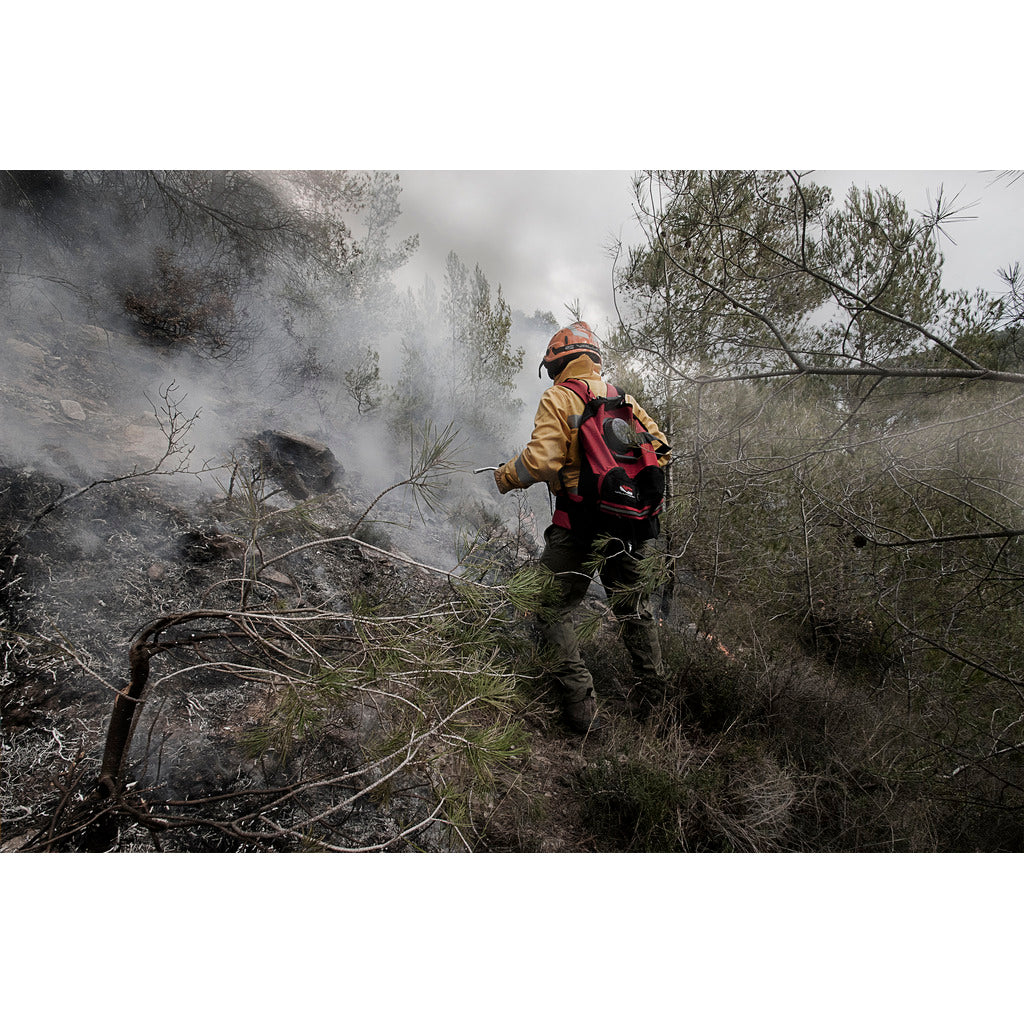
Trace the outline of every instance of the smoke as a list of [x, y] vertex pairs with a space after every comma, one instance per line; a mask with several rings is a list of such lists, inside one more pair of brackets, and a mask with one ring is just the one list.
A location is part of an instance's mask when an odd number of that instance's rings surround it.
[[[269, 263], [253, 270], [241, 267], [223, 243], [194, 233], [176, 233], [152, 203], [126, 218], [125, 208], [83, 188], [66, 190], [42, 204], [0, 203], [3, 248], [0, 254], [0, 460], [12, 466], [37, 469], [74, 485], [154, 466], [166, 453], [174, 423], [189, 427], [180, 442], [191, 451], [188, 467], [195, 475], [179, 481], [216, 494], [216, 473], [201, 470], [227, 465], [248, 439], [267, 429], [308, 435], [329, 446], [343, 465], [347, 482], [357, 480], [365, 493], [381, 491], [406, 475], [418, 433], [452, 423], [459, 432], [461, 472], [449, 484], [449, 505], [482, 507], [506, 519], [517, 515], [515, 502], [497, 496], [490, 474], [472, 475], [474, 466], [499, 464], [517, 453], [529, 438], [537, 400], [547, 382], [537, 381], [535, 368], [550, 335], [549, 325], [516, 313], [510, 342], [526, 352], [512, 395], [500, 405], [477, 393], [452, 361], [443, 326], [419, 310], [411, 293], [400, 294], [379, 267], [361, 274], [357, 260], [349, 279], [296, 273], [294, 264]], [[529, 497], [540, 519], [547, 503], [536, 487]], [[407, 500], [407, 524], [416, 524]]]

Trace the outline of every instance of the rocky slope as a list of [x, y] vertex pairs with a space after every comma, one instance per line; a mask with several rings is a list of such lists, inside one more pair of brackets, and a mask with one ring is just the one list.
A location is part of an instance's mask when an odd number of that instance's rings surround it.
[[[487, 525], [509, 565], [535, 554], [535, 536], [520, 536], [511, 554], [507, 531], [485, 507], [464, 482], [455, 484], [459, 516], [416, 511], [400, 487], [374, 507], [374, 519], [395, 525], [361, 525], [362, 543], [322, 544], [323, 537], [345, 533], [377, 496], [321, 439], [286, 431], [222, 400], [203, 410], [203, 437], [221, 437], [221, 451], [206, 443], [200, 454], [206, 465], [220, 461], [219, 488], [179, 470], [191, 444], [189, 416], [156, 396], [167, 396], [170, 354], [93, 326], [53, 331], [5, 337], [2, 393], [7, 428], [0, 474], [0, 548], [5, 549], [2, 585], [3, 849], [196, 850], [301, 849], [303, 832], [324, 815], [331, 821], [329, 849], [588, 849], [594, 844], [575, 807], [574, 778], [587, 761], [586, 746], [562, 733], [544, 688], [520, 687], [514, 718], [524, 741], [485, 786], [463, 793], [461, 829], [448, 828], [449, 808], [438, 809], [439, 778], [414, 759], [383, 786], [377, 784], [392, 768], [378, 749], [389, 712], [369, 700], [342, 701], [286, 752], [252, 741], [281, 712], [280, 682], [233, 666], [240, 646], [191, 643], [169, 625], [152, 657], [153, 676], [124, 754], [117, 815], [96, 801], [115, 701], [131, 679], [134, 640], [148, 623], [199, 608], [292, 614], [304, 609], [351, 616], [355, 598], [404, 614], [451, 599], [451, 583], [433, 568], [455, 564], [451, 538], [458, 527]], [[246, 593], [246, 566], [253, 557], [256, 518], [260, 559], [311, 544], [260, 574], [256, 593]], [[530, 644], [529, 623], [513, 627]], [[267, 517], [284, 525], [267, 531]]]

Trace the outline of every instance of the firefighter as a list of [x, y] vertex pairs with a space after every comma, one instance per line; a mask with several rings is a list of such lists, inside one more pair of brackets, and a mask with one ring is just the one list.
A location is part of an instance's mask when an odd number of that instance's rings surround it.
[[[582, 380], [594, 396], [606, 397], [609, 389], [600, 374], [602, 362], [599, 342], [588, 325], [580, 321], [558, 331], [551, 339], [540, 366], [554, 383], [541, 396], [531, 439], [524, 450], [493, 473], [500, 494], [544, 482], [556, 499], [552, 524], [544, 531], [545, 547], [540, 562], [555, 575], [557, 596], [537, 617], [554, 656], [550, 669], [561, 695], [565, 725], [579, 734], [594, 733], [604, 727], [597, 710], [593, 679], [580, 654], [571, 616], [591, 585], [595, 556], [601, 559], [599, 573], [637, 676], [629, 690], [642, 696], [639, 707], [649, 707], [652, 695], [663, 687], [663, 665], [657, 627], [648, 598], [640, 593], [638, 563], [647, 543], [601, 539], [569, 514], [579, 497], [581, 455], [578, 428], [585, 404], [575, 393], [558, 384], [571, 379]], [[647, 413], [627, 396], [637, 418], [656, 443], [659, 465], [666, 465], [671, 450], [663, 433]], [[649, 536], [658, 534], [656, 518]]]

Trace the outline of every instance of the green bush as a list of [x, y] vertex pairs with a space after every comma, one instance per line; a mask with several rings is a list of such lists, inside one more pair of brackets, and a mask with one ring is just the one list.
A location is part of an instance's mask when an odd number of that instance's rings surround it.
[[628, 852], [673, 852], [681, 850], [677, 826], [677, 810], [685, 797], [685, 791], [679, 778], [670, 772], [638, 760], [631, 759], [623, 761], [603, 760], [581, 771], [580, 783], [584, 796], [584, 819], [595, 833], [599, 847], [605, 851]]

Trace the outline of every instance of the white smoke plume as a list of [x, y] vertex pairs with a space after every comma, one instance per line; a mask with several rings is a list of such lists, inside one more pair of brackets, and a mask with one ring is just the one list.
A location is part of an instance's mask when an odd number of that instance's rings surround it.
[[[459, 432], [463, 470], [451, 487], [456, 505], [478, 503], [504, 517], [515, 514], [515, 504], [498, 497], [489, 474], [472, 475], [471, 468], [505, 462], [526, 444], [542, 383], [535, 369], [550, 334], [546, 326], [517, 313], [510, 343], [526, 353], [510, 401], [490, 414], [484, 431], [469, 421], [475, 395], [449, 356], [450, 347], [439, 324], [417, 317], [412, 293], [400, 294], [380, 268], [347, 286], [333, 277], [299, 297], [287, 273], [276, 266], [231, 282], [229, 313], [220, 315], [227, 339], [222, 352], [201, 337], [176, 337], [146, 329], [126, 308], [126, 294], [147, 302], [146, 288], [205, 288], [200, 300], [215, 309], [228, 262], [222, 248], [195, 237], [175, 238], [152, 210], [127, 224], [117, 207], [81, 203], [73, 192], [44, 203], [7, 202], [0, 209], [3, 247], [0, 253], [0, 458], [10, 466], [35, 468], [72, 484], [152, 466], [165, 450], [169, 414], [188, 421], [189, 469], [223, 466], [247, 439], [266, 429], [309, 435], [333, 449], [349, 480], [358, 478], [365, 492], [387, 488], [408, 469], [411, 434], [431, 423], [440, 429], [451, 421]], [[215, 473], [180, 478], [214, 493]], [[538, 487], [529, 495], [541, 521], [547, 504]]]

